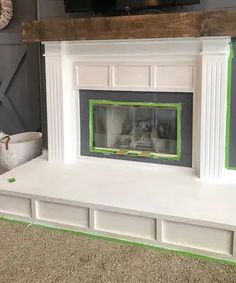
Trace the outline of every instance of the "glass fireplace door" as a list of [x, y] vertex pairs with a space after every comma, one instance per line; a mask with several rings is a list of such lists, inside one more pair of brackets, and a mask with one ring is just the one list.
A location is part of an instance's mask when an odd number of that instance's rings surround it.
[[90, 131], [90, 151], [99, 153], [136, 156], [154, 158], [163, 158], [179, 160], [181, 156], [181, 103], [170, 104], [166, 103], [153, 103], [131, 102], [124, 102], [105, 100], [89, 100], [89, 113], [90, 119], [89, 123]]

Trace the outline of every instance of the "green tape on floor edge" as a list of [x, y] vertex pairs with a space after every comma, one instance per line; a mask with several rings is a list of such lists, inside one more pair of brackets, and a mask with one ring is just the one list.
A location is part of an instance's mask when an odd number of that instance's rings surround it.
[[233, 266], [236, 267], [236, 261], [225, 259], [221, 259], [216, 257], [203, 255], [195, 253], [188, 252], [176, 250], [169, 248], [164, 248], [153, 244], [147, 243], [141, 243], [141, 242], [124, 239], [100, 235], [95, 233], [83, 232], [72, 230], [68, 228], [61, 228], [52, 226], [45, 224], [41, 224], [19, 220], [12, 218], [0, 216], [0, 221], [8, 222], [14, 224], [20, 224], [26, 226], [34, 226], [44, 228], [54, 232], [66, 233], [75, 236], [80, 237], [84, 237], [92, 239], [104, 240], [116, 243], [124, 244], [137, 247], [149, 249], [162, 253], [193, 258], [198, 260], [202, 260], [215, 263]]

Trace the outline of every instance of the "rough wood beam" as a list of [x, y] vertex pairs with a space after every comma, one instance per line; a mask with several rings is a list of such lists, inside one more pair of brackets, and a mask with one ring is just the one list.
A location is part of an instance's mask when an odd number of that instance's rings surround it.
[[212, 11], [203, 11], [179, 13], [168, 13], [148, 15], [125, 16], [109, 17], [82, 18], [50, 20], [46, 21], [36, 21], [23, 23], [23, 41], [28, 42], [53, 41], [84, 40], [97, 40], [120, 39], [158, 38], [192, 37], [211, 36], [227, 36], [236, 37], [236, 9], [228, 9], [230, 10]]

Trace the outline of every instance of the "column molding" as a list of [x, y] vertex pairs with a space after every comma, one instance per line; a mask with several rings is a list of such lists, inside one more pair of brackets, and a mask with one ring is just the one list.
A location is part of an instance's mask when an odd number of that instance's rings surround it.
[[201, 133], [200, 140], [201, 138], [200, 147], [200, 179], [217, 180], [221, 178], [225, 167], [225, 157], [226, 135], [226, 118], [227, 92], [228, 70], [228, 59], [230, 52], [230, 39], [219, 40], [203, 40], [203, 44], [201, 56], [202, 56], [202, 80], [201, 103]]
[[54, 45], [46, 45], [45, 48], [46, 81], [47, 101], [47, 111], [48, 133], [48, 161], [53, 162], [64, 162], [64, 135], [63, 112], [63, 97], [62, 68], [61, 49], [59, 44]]

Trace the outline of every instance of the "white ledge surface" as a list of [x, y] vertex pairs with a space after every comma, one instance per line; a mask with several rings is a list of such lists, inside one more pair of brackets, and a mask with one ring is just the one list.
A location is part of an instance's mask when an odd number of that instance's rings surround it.
[[[138, 211], [146, 213], [180, 217], [202, 221], [208, 221], [226, 225], [236, 225], [236, 207], [235, 203], [236, 195], [236, 181], [220, 184], [206, 183], [195, 177], [193, 169], [150, 164], [150, 165], [138, 163], [121, 161], [100, 160], [95, 158], [82, 158], [76, 163], [69, 165], [50, 163], [46, 161], [42, 156], [26, 164], [0, 176], [0, 194], [6, 194], [23, 196], [25, 195], [52, 200], [62, 200], [72, 204], [75, 202], [112, 208]], [[10, 176], [16, 178], [16, 182], [12, 184], [7, 183]]]

